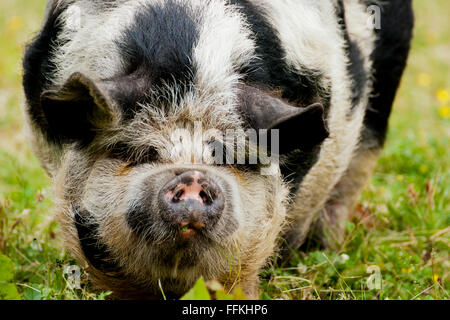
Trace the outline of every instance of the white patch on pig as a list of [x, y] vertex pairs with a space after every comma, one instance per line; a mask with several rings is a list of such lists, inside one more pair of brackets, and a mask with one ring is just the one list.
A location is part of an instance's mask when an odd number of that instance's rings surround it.
[[[227, 6], [224, 1], [213, 0], [208, 2], [200, 1], [203, 8], [203, 15], [200, 30], [200, 34], [198, 43], [194, 49], [193, 61], [195, 70], [195, 84], [197, 89], [205, 92], [214, 93], [217, 95], [224, 95], [225, 100], [230, 94], [232, 99], [241, 76], [238, 71], [248, 64], [253, 57], [255, 45], [248, 27], [245, 22], [241, 14], [232, 6]], [[196, 3], [199, 1], [192, 1]]]
[[[108, 5], [103, 1], [79, 0], [70, 4], [61, 16], [59, 22], [63, 26], [57, 42], [54, 46], [55, 54], [53, 61], [57, 68], [54, 80], [54, 85], [62, 85], [74, 72], [80, 72], [92, 79], [99, 79], [112, 77], [123, 68], [123, 64], [119, 50], [115, 42], [119, 40], [124, 30], [132, 24], [135, 14], [140, 7], [150, 1], [146, 0], [126, 1], [117, 1]], [[74, 19], [73, 14], [78, 11], [81, 15], [79, 24], [72, 23]]]

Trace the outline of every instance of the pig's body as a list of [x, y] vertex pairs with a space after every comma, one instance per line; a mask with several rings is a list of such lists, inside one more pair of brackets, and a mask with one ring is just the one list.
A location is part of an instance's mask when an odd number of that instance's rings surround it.
[[[286, 248], [300, 246], [308, 236], [320, 236], [321, 241], [330, 246], [339, 239], [345, 219], [357, 200], [360, 190], [370, 174], [384, 140], [391, 107], [407, 58], [413, 21], [410, 1], [393, 0], [384, 5], [381, 12], [381, 31], [368, 28], [370, 1], [346, 0], [251, 1], [189, 0], [79, 1], [49, 1], [43, 30], [28, 47], [24, 61], [24, 85], [27, 102], [26, 113], [33, 146], [43, 166], [55, 181], [56, 210], [67, 245], [79, 260], [85, 264], [98, 288], [113, 290], [118, 297], [156, 297], [160, 295], [159, 280], [165, 292], [181, 295], [200, 277], [220, 280], [228, 289], [240, 283], [250, 297], [257, 298], [258, 272], [276, 251], [282, 237], [287, 240]], [[227, 146], [218, 136], [230, 129], [240, 132], [249, 129], [279, 129], [281, 137], [281, 165], [218, 165], [210, 151], [212, 140]], [[216, 130], [216, 137], [200, 138], [200, 151], [196, 149], [195, 132], [199, 125], [205, 130]], [[173, 133], [181, 129], [195, 139], [174, 143]], [[272, 175], [261, 175], [261, 169], [268, 169]]]

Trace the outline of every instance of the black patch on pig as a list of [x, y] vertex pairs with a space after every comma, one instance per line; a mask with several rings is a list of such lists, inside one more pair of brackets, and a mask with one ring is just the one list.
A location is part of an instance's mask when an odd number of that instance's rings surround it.
[[99, 239], [99, 225], [87, 219], [89, 214], [85, 213], [81, 213], [77, 210], [75, 210], [75, 224], [78, 234], [80, 244], [85, 256], [93, 267], [103, 272], [116, 272], [120, 270], [120, 267], [115, 263], [113, 258], [110, 256], [108, 247]]
[[144, 209], [140, 207], [136, 207], [128, 211], [126, 218], [127, 223], [135, 235], [143, 237], [148, 241], [153, 241], [155, 240], [152, 233], [148, 231], [153, 228], [151, 227], [156, 225], [156, 221], [153, 217], [155, 216], [147, 209]]
[[339, 25], [341, 29], [344, 38], [345, 44], [345, 51], [350, 63], [347, 67], [347, 70], [351, 80], [352, 98], [352, 110], [358, 105], [363, 95], [364, 88], [367, 86], [368, 76], [364, 68], [364, 60], [360, 49], [357, 43], [351, 40], [348, 31], [345, 19], [345, 8], [342, 0], [338, 0], [336, 11], [337, 16]]
[[281, 90], [283, 98], [301, 105], [308, 105], [314, 102], [317, 97], [321, 96], [319, 88], [321, 77], [318, 73], [312, 70], [303, 69], [301, 74], [289, 66], [285, 59], [286, 53], [276, 32], [260, 10], [248, 0], [231, 0], [229, 3], [236, 6], [242, 13], [246, 19], [253, 33], [256, 43], [256, 56], [248, 67], [241, 71], [246, 75], [246, 82], [260, 85], [273, 90]]
[[348, 44], [347, 53], [349, 57], [350, 61], [350, 65], [348, 65], [348, 71], [351, 77], [352, 95], [352, 111], [360, 102], [364, 92], [364, 88], [366, 87], [368, 79], [368, 75], [364, 69], [364, 61], [359, 47], [356, 42], [349, 40]]
[[[385, 141], [388, 125], [388, 121], [399, 84], [408, 59], [413, 32], [414, 22], [414, 15], [411, 0], [391, 0], [382, 3], [381, 9], [381, 29], [375, 30], [377, 37], [375, 44], [375, 48], [370, 58], [373, 62], [374, 79], [373, 90], [369, 102], [370, 108], [368, 108], [365, 116], [362, 140], [362, 144], [372, 144], [374, 139], [377, 147], [381, 147]], [[364, 0], [367, 5], [380, 4], [377, 0]]]
[[162, 3], [150, 3], [145, 5], [136, 13], [132, 25], [125, 30], [120, 40], [116, 42], [122, 55], [122, 60], [126, 65], [124, 74], [120, 76], [115, 98], [124, 109], [126, 118], [132, 118], [140, 103], [144, 102], [151, 89], [156, 90], [165, 84], [177, 86], [181, 94], [192, 86], [193, 76], [193, 49], [198, 41], [199, 33], [196, 22], [191, 19], [194, 14], [191, 7], [186, 4], [182, 5], [172, 0]]
[[319, 156], [320, 150], [320, 145], [311, 150], [305, 151], [297, 150], [285, 156], [282, 160], [280, 166], [281, 173], [284, 178], [289, 184], [291, 197], [294, 199], [299, 189], [299, 187], [304, 178], [309, 171], [314, 165], [317, 161]]
[[190, 176], [186, 176], [182, 175], [181, 178], [181, 183], [186, 185], [187, 186], [191, 186], [194, 182], [194, 178]]
[[23, 60], [23, 68], [24, 72], [22, 82], [28, 106], [27, 110], [31, 117], [31, 119], [41, 130], [45, 135], [48, 131], [48, 124], [43, 112], [40, 99], [41, 94], [50, 84], [56, 70], [56, 67], [52, 61], [54, 55], [52, 47], [62, 29], [58, 20], [62, 12], [66, 9], [66, 5], [60, 5], [49, 17], [38, 35], [26, 46], [25, 53]]

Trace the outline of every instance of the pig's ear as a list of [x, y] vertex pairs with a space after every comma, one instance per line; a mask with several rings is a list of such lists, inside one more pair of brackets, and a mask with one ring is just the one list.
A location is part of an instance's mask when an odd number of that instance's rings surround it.
[[324, 116], [324, 109], [321, 103], [316, 103], [303, 107], [295, 107], [258, 89], [252, 88], [246, 88], [242, 93], [241, 101], [242, 101], [241, 107], [248, 124], [255, 129], [279, 129], [280, 133], [280, 155], [298, 149], [305, 151], [309, 151], [326, 139], [329, 135]]
[[97, 131], [112, 125], [117, 115], [113, 110], [113, 106], [108, 96], [107, 91], [103, 86], [101, 82], [96, 83], [82, 74], [74, 73], [62, 87], [44, 91], [41, 96], [41, 116], [40, 123], [43, 130], [47, 137], [57, 142], [71, 142], [75, 141], [88, 142], [93, 139]]

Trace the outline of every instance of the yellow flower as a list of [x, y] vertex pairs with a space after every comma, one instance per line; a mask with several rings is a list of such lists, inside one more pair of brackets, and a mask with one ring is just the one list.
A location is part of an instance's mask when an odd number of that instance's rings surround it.
[[419, 167], [419, 171], [423, 174], [427, 173], [429, 169], [427, 165], [423, 164]]
[[7, 31], [10, 33], [15, 33], [22, 28], [23, 24], [23, 19], [19, 16], [14, 16], [10, 18], [7, 24]]
[[450, 118], [450, 107], [446, 105], [447, 106], [440, 107], [439, 110], [439, 116], [444, 119], [446, 119]]
[[437, 274], [433, 274], [433, 281], [436, 283], [439, 279], [439, 275]]
[[404, 181], [404, 177], [402, 175], [398, 175], [396, 178], [398, 182], [403, 182]]
[[428, 74], [424, 73], [420, 73], [417, 77], [416, 82], [417, 80], [417, 84], [421, 87], [423, 87], [425, 88], [430, 86], [432, 82], [432, 77]]
[[404, 273], [411, 273], [412, 272], [412, 268], [405, 269], [407, 268], [402, 268], [401, 272]]
[[439, 102], [443, 105], [447, 104], [450, 100], [450, 95], [448, 90], [440, 89], [436, 92], [436, 96]]

